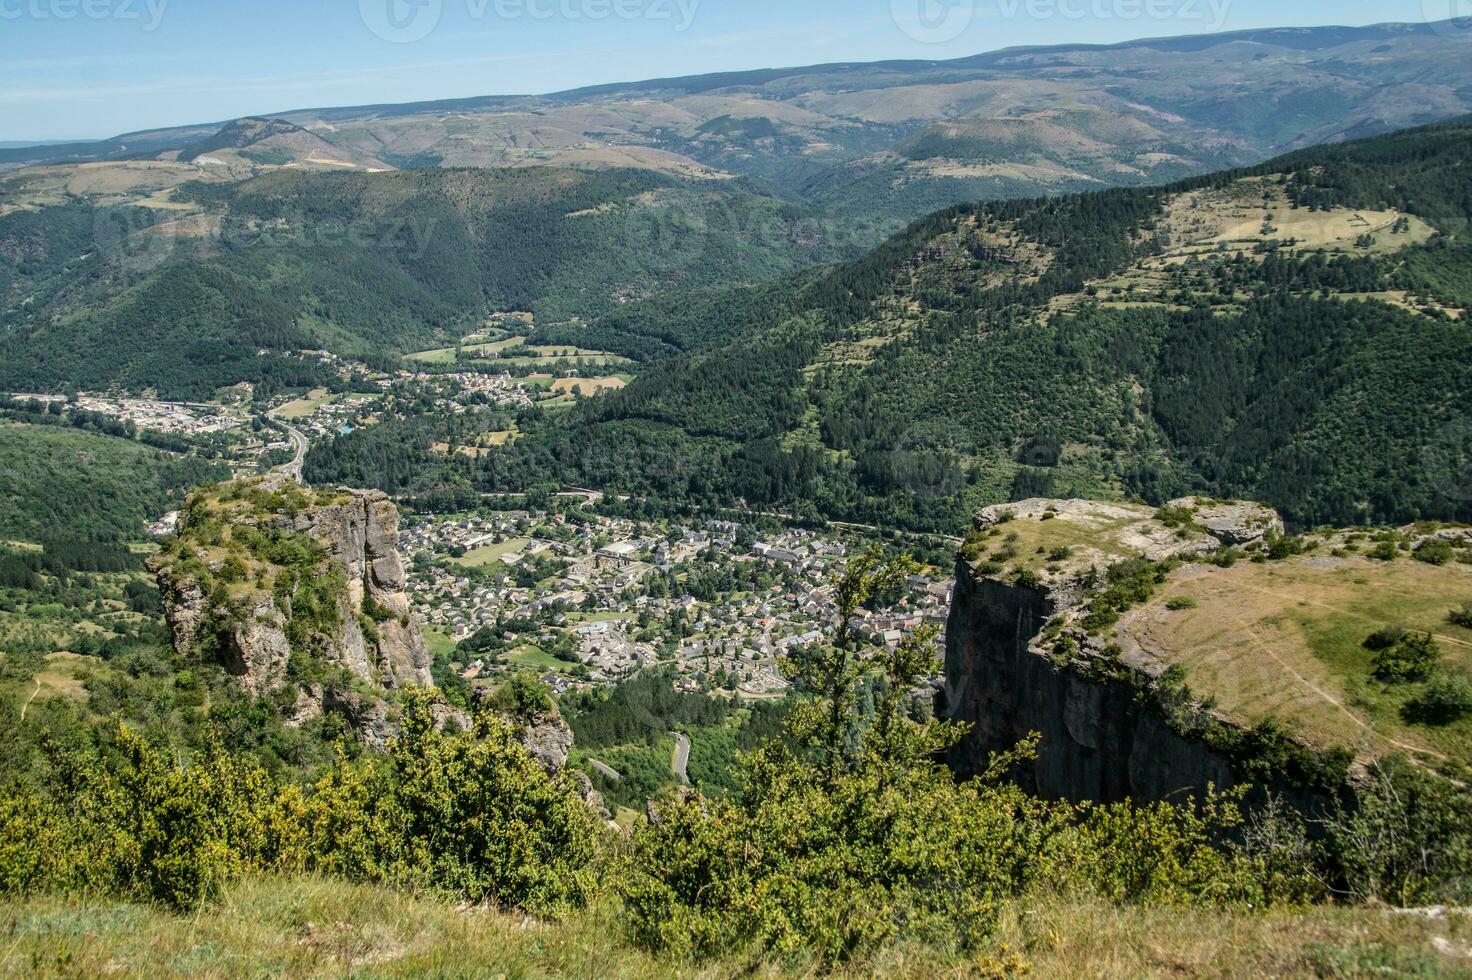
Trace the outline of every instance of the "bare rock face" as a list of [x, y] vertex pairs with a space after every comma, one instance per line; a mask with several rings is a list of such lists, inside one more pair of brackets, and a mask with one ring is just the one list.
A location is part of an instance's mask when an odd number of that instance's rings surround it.
[[1278, 513], [1263, 505], [1249, 502], [1217, 501], [1196, 497], [1189, 497], [1173, 501], [1167, 506], [1172, 509], [1193, 512], [1193, 521], [1224, 544], [1234, 547], [1248, 546], [1285, 533], [1285, 525]]
[[[1113, 646], [1078, 626], [1108, 567], [1133, 558], [1191, 561], [1226, 547], [1251, 546], [1283, 532], [1279, 515], [1259, 504], [1232, 504], [1187, 498], [1160, 512], [1143, 506], [1082, 501], [1027, 501], [984, 510], [976, 519], [976, 545], [960, 559], [947, 634], [944, 688], [937, 700], [937, 714], [969, 726], [949, 755], [950, 767], [965, 777], [986, 771], [991, 754], [1010, 749], [1033, 733], [1041, 735], [1036, 758], [1015, 775], [1026, 788], [1044, 797], [1103, 802], [1180, 799], [1248, 781], [1233, 763], [1199, 738], [1178, 734], [1139, 693], [1166, 669], [1164, 665]], [[1307, 812], [1328, 805], [1298, 787], [1268, 786]], [[1028, 552], [1039, 540], [1072, 542], [1055, 560], [1030, 559]], [[997, 552], [1015, 532], [1014, 557], [1004, 562]]]
[[[326, 667], [343, 669], [367, 691], [431, 686], [430, 657], [406, 592], [406, 576], [398, 551], [398, 510], [384, 493], [343, 490], [323, 494], [286, 488], [282, 482], [267, 478], [191, 499], [181, 518], [179, 551], [161, 554], [153, 561], [177, 651], [216, 657], [247, 691], [262, 697], [285, 684], [293, 651], [293, 614], [290, 590], [274, 587], [284, 574], [271, 557], [248, 545], [266, 532], [307, 537], [326, 557], [305, 574], [343, 584], [336, 594], [336, 623], [325, 629], [314, 622], [310, 654]], [[297, 695], [316, 704], [298, 705], [297, 716], [304, 720], [321, 713], [330, 694], [319, 684], [306, 684]], [[361, 709], [367, 729], [382, 730], [384, 725]], [[262, 501], [288, 503], [276, 512], [261, 513]]]
[[565, 767], [573, 745], [574, 738], [572, 730], [565, 720], [555, 713], [543, 713], [521, 722], [513, 722], [518, 732], [518, 739], [532, 757], [550, 773], [555, 773]]
[[[429, 655], [422, 636], [422, 625], [414, 618], [406, 591], [407, 580], [398, 549], [398, 509], [382, 492], [341, 490], [344, 500], [295, 518], [294, 527], [321, 543], [347, 578], [347, 591], [343, 601], [344, 633], [340, 661], [358, 678], [392, 689], [414, 686], [432, 687]], [[374, 623], [377, 640], [370, 642], [360, 625], [365, 618]]]

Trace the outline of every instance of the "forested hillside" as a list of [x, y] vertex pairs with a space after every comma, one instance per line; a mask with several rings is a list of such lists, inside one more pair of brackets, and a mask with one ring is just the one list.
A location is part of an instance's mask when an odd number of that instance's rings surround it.
[[[1472, 404], [1472, 340], [1461, 313], [1469, 290], [1467, 223], [1472, 213], [1472, 125], [1465, 121], [1296, 154], [1272, 163], [1150, 190], [1115, 190], [1051, 200], [996, 202], [954, 208], [923, 219], [859, 262], [791, 281], [785, 298], [775, 289], [740, 294], [744, 320], [693, 315], [708, 343], [505, 450], [453, 464], [399, 464], [416, 475], [394, 490], [466, 486], [502, 490], [563, 481], [676, 500], [731, 502], [887, 525], [956, 529], [975, 506], [1028, 496], [1141, 496], [1155, 503], [1192, 491], [1267, 499], [1297, 524], [1375, 522], [1467, 516], [1458, 448]], [[311, 459], [319, 480], [374, 480], [373, 455], [395, 444], [391, 430], [342, 440]], [[624, 320], [628, 334], [657, 337], [660, 314]]]
[[857, 254], [869, 231], [820, 221], [813, 212], [725, 182], [689, 182], [648, 172], [524, 169], [327, 175], [280, 170], [242, 184], [193, 184], [178, 188], [166, 211], [139, 204], [97, 207], [76, 203], [0, 215], [0, 390], [154, 389], [166, 397], [202, 398], [224, 385], [249, 380], [269, 391], [321, 382], [320, 364], [295, 356], [301, 350], [323, 349], [386, 365], [398, 354], [453, 341], [478, 326], [488, 310], [525, 310], [552, 324], [614, 311], [630, 301], [678, 289], [755, 282]]
[[127, 541], [141, 538], [146, 521], [156, 520], [192, 487], [228, 476], [228, 468], [194, 457], [165, 452], [122, 437], [81, 431], [58, 425], [33, 425], [0, 420], [0, 541], [41, 542], [59, 538], [76, 541]]

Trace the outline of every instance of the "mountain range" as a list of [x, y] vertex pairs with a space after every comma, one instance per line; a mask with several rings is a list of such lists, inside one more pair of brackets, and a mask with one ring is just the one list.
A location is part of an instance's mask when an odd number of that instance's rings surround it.
[[[1429, 122], [1472, 110], [1472, 63], [1456, 25], [1448, 23], [1248, 31], [1101, 46], [1079, 45], [1009, 49], [955, 60], [845, 63], [612, 84], [541, 96], [493, 96], [410, 104], [308, 109], [273, 114], [248, 144], [221, 143], [256, 164], [351, 169], [532, 166], [623, 167], [705, 179], [754, 178], [777, 196], [845, 209], [878, 209], [896, 225], [937, 208], [967, 200], [1151, 183], [1261, 160], [1294, 148]], [[0, 167], [122, 160], [198, 161], [225, 133], [239, 137], [241, 123], [211, 123], [125, 135], [97, 142], [0, 150]]]

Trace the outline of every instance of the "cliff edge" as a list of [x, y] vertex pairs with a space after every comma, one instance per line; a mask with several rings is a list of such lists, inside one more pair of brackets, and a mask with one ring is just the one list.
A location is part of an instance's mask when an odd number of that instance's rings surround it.
[[192, 495], [181, 512], [178, 536], [150, 562], [161, 588], [176, 650], [182, 655], [219, 661], [244, 690], [261, 697], [285, 691], [295, 697], [295, 718], [305, 720], [346, 701], [358, 702], [358, 713], [374, 718], [385, 713], [370, 706], [378, 694], [415, 686], [432, 687], [429, 654], [406, 592], [406, 576], [398, 550], [398, 510], [383, 493], [348, 490], [311, 491], [280, 478], [235, 482]]

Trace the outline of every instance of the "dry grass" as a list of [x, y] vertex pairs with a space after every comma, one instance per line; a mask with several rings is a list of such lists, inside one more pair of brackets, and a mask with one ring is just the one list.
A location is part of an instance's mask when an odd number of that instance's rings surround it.
[[323, 388], [311, 390], [306, 397], [288, 403], [280, 408], [277, 413], [283, 418], [289, 420], [297, 420], [309, 417], [321, 406], [333, 400], [327, 389]]
[[567, 378], [559, 379], [553, 383], [551, 390], [557, 394], [578, 393], [585, 397], [593, 397], [605, 391], [621, 389], [627, 385], [622, 378], [615, 377], [603, 378]]
[[[373, 887], [302, 878], [241, 883], [194, 916], [181, 916], [126, 903], [40, 899], [0, 906], [0, 973], [35, 976], [168, 978], [257, 976], [694, 978], [815, 976], [810, 964], [770, 962], [737, 952], [717, 963], [698, 966], [663, 962], [618, 945], [621, 927], [617, 908], [607, 903], [564, 923], [544, 923]], [[1234, 914], [1164, 909], [1117, 909], [1100, 903], [1046, 900], [1006, 908], [993, 950], [968, 959], [906, 946], [890, 949], [840, 975], [926, 978], [1008, 976], [1079, 978], [1306, 976], [1467, 976], [1472, 922], [1459, 914], [1437, 919], [1373, 910], [1318, 909], [1299, 914]]]
[[[1227, 714], [1254, 722], [1272, 717], [1289, 723], [1316, 744], [1341, 745], [1373, 754], [1393, 750], [1421, 752], [1434, 762], [1440, 754], [1472, 762], [1472, 721], [1439, 729], [1407, 725], [1398, 712], [1417, 685], [1386, 686], [1371, 678], [1373, 654], [1362, 645], [1371, 632], [1388, 625], [1436, 634], [1448, 667], [1472, 670], [1472, 632], [1447, 622], [1447, 612], [1472, 597], [1472, 567], [1454, 564], [1439, 567], [1405, 559], [1388, 564], [1367, 559], [1306, 556], [1279, 563], [1241, 563], [1229, 569], [1195, 566], [1178, 571], [1150, 604], [1127, 614], [1119, 628], [1121, 640], [1158, 658], [1185, 666], [1192, 689], [1213, 695]], [[1170, 612], [1165, 605], [1172, 597], [1190, 597], [1196, 608]]]

